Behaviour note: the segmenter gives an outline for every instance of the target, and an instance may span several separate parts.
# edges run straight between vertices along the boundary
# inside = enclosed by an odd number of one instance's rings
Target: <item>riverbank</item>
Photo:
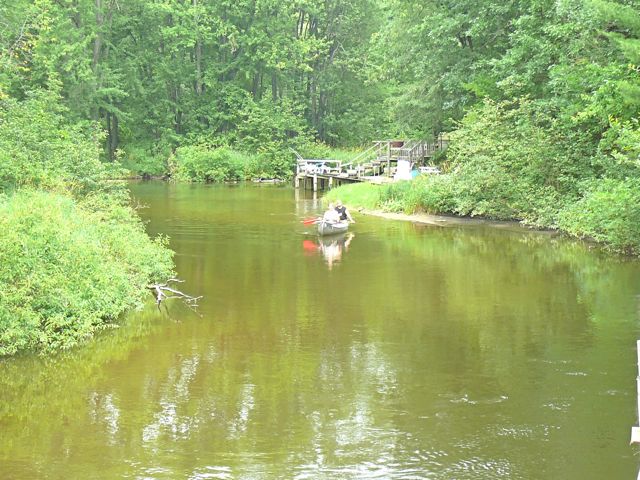
[[[438,215],[419,213],[409,214],[392,212],[376,209],[355,208],[355,211],[361,214],[379,217],[387,219],[396,220],[442,227],[465,226],[486,226],[503,230],[522,231],[534,231],[539,233],[557,236],[562,234],[554,230],[537,229],[525,226],[518,222],[514,221],[498,221],[487,219]]]
[[[468,195],[469,186],[451,174],[435,176],[424,176],[410,182],[398,182],[382,187],[369,184],[352,184],[333,189],[326,194],[326,201],[334,201],[339,198],[353,210],[388,212],[447,212],[433,215],[418,213],[403,217],[403,213],[392,213],[392,218],[405,219],[438,225],[471,224],[481,224],[540,231],[597,244],[608,251],[634,256],[640,255],[640,231],[635,220],[636,209],[628,207],[637,204],[636,196],[629,191],[621,192],[617,190],[595,197],[595,202],[602,206],[609,200],[608,210],[604,211],[587,198],[571,203],[568,198],[558,199],[556,203],[541,209],[543,216],[531,217],[524,212],[513,208],[511,204],[497,194],[493,196],[485,192],[482,200]],[[531,203],[539,205],[550,202],[549,198],[531,197]],[[490,203],[499,210],[486,207]]]

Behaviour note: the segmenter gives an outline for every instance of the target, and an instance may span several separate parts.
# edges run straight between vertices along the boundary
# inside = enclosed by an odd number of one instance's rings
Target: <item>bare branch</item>
[[[159,309],[162,302],[164,300],[176,298],[182,299],[185,304],[193,311],[197,313],[198,304],[198,300],[204,297],[200,296],[194,297],[174,288],[170,287],[168,283],[184,283],[184,281],[176,278],[170,278],[165,283],[149,285],[148,288],[153,291],[156,299],[156,303]]]
[[[19,47],[20,44],[25,33],[26,28],[27,24],[30,19],[31,18],[26,18],[23,23],[21,27],[17,38],[9,48],[7,52],[10,57],[11,55],[15,49]]]

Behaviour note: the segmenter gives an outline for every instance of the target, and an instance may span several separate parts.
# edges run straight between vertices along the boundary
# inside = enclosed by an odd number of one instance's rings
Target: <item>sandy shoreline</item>
[[[388,212],[380,210],[371,210],[359,208],[354,210],[360,214],[365,215],[375,216],[388,219],[397,220],[442,227],[465,226],[483,226],[521,232],[525,232],[538,233],[552,235],[559,235],[559,231],[547,230],[542,230],[525,226],[518,222],[512,221],[498,221],[485,219],[460,217],[428,214],[424,213],[414,214],[409,214]]]

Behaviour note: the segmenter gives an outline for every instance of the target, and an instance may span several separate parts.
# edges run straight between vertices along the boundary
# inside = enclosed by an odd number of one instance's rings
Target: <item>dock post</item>
[[[317,174],[314,174],[313,179],[313,191],[316,192],[318,191],[318,179]]]
[[[329,190],[333,188],[333,177],[329,177],[328,182],[328,188]]]

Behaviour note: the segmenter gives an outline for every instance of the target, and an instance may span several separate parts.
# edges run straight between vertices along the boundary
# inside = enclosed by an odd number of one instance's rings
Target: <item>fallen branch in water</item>
[[[198,300],[202,298],[202,296],[194,297],[169,286],[170,283],[183,283],[185,281],[174,278],[170,278],[165,283],[149,285],[148,288],[155,292],[156,303],[159,309],[162,301],[167,299],[176,298],[180,298],[191,309],[195,311],[198,306]]]

